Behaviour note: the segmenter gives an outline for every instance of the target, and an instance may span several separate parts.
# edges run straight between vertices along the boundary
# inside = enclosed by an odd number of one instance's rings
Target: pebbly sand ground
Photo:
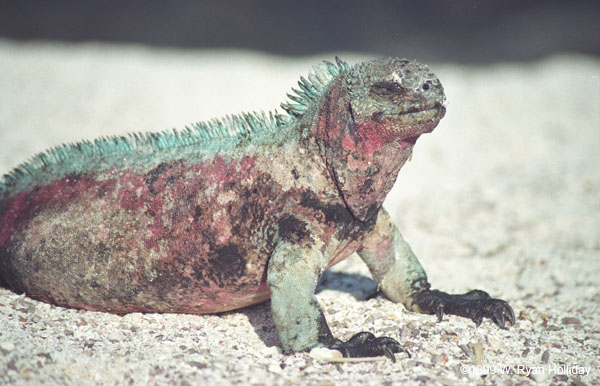
[[[335,335],[345,340],[362,329],[397,338],[413,354],[411,359],[334,364],[314,359],[308,354],[282,355],[266,303],[235,312],[204,316],[147,314],[116,315],[78,311],[48,305],[0,288],[0,384],[303,384],[326,385],[407,383],[412,384],[557,384],[596,385],[600,383],[600,139],[600,59],[567,54],[529,63],[469,66],[429,63],[444,84],[449,101],[448,113],[434,133],[419,139],[412,161],[405,166],[385,204],[422,263],[435,287],[456,293],[479,287],[510,302],[518,318],[515,326],[503,331],[487,320],[477,329],[471,321],[450,316],[438,324],[433,316],[413,314],[381,297],[363,301],[376,287],[363,263],[355,255],[326,273],[318,295]],[[240,51],[189,51],[92,44],[73,45],[0,42],[0,173],[5,173],[37,152],[61,143],[133,131],[160,130],[241,111],[268,110],[277,107],[296,80],[320,60],[334,57],[287,58]],[[342,55],[351,63],[367,59],[363,54]]]

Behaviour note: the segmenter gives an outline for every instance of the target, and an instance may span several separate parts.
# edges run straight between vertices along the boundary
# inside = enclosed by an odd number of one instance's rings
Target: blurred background
[[[0,4],[0,38],[77,42],[88,41],[135,43],[154,46],[201,48],[248,49],[283,55],[311,55],[327,52],[357,51],[379,55],[402,56],[427,61],[451,61],[465,63],[487,63],[501,61],[530,60],[560,52],[600,55],[600,0],[566,1],[543,0],[439,1],[432,0],[418,1],[252,1],[242,0],[220,1],[78,1],[74,0],[44,1],[5,1]]]

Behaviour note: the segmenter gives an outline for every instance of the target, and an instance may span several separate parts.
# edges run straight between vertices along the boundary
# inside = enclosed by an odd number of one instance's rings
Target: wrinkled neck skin
[[[395,122],[396,129],[391,129],[388,121],[371,117],[364,120],[351,110],[348,92],[339,92],[342,80],[338,80],[327,92],[317,118],[316,138],[329,170],[347,206],[355,218],[363,222],[373,219],[381,207],[386,196],[392,188],[400,169],[409,158],[417,138],[422,133],[431,131],[437,122],[433,123],[428,128],[408,127],[404,130],[397,130],[398,121]]]

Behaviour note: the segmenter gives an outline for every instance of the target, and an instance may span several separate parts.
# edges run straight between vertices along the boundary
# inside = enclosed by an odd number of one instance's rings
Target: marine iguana
[[[0,277],[5,286],[39,300],[61,306],[116,313],[145,312],[218,313],[270,300],[273,319],[285,353],[326,346],[352,357],[388,355],[405,350],[396,340],[361,331],[345,343],[333,336],[313,292],[323,271],[356,251],[369,268],[384,294],[393,301],[403,303],[408,310],[430,314],[455,314],[473,319],[479,325],[485,316],[503,328],[506,320],[515,323],[512,307],[480,290],[454,296],[430,288],[425,272],[382,205],[420,134],[431,132],[445,113],[445,97],[441,83],[427,66],[403,59],[383,59],[350,66],[336,57],[336,63],[323,62],[298,82],[299,89],[288,95],[291,101],[281,105],[288,115],[275,112],[233,115],[178,130],[110,137],[60,146],[37,155],[5,176],[0,185]]]

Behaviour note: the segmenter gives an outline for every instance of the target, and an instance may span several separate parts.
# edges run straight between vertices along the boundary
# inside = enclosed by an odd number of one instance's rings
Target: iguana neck
[[[319,146],[321,153],[329,171],[347,206],[355,218],[364,222],[376,216],[386,196],[392,188],[401,167],[411,155],[414,141],[400,141],[393,137],[393,133],[377,122],[357,122],[352,115],[348,92],[343,90],[344,77],[338,77],[324,94],[320,105],[316,112],[312,133]]]

